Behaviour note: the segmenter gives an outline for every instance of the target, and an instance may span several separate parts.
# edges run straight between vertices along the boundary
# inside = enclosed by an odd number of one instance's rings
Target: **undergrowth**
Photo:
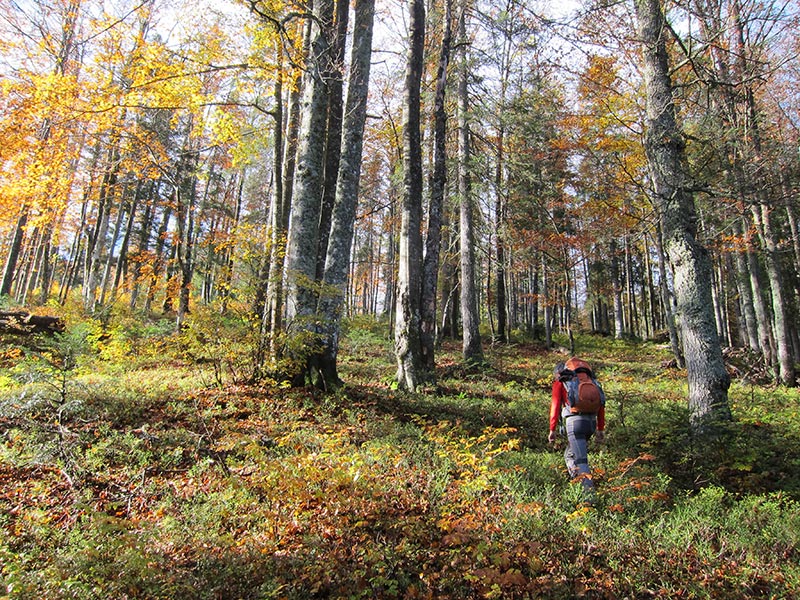
[[[456,347],[445,344],[438,357],[437,383],[415,395],[392,390],[391,343],[381,329],[369,323],[350,324],[339,367],[347,386],[335,394],[243,382],[229,352],[249,361],[250,349],[219,340],[197,361],[206,327],[188,347],[155,322],[135,328],[76,328],[38,347],[3,346],[0,398],[0,598],[296,599],[317,598],[791,598],[800,588],[800,457],[796,392],[734,382],[729,398],[736,421],[713,443],[695,441],[689,433],[683,373],[662,366],[667,350],[657,345],[578,337],[582,354],[596,366],[608,395],[606,444],[591,449],[597,492],[593,506],[585,504],[580,485],[568,481],[562,458],[563,443],[546,445],[550,374],[561,354],[528,342],[486,348],[488,367],[463,368]]]

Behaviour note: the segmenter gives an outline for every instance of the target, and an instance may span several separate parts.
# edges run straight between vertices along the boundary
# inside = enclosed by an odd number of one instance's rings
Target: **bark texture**
[[[329,72],[325,77],[328,90],[327,128],[325,152],[324,179],[319,218],[319,235],[317,253],[316,278],[321,281],[323,276],[329,237],[331,233],[333,206],[334,207],[339,167],[343,126],[343,80],[344,76],[346,41],[349,17],[350,0],[337,0],[335,7],[335,21],[330,50],[332,57],[329,66]]]
[[[323,279],[325,287],[318,309],[325,327],[323,352],[319,360],[320,371],[327,388],[340,383],[337,371],[337,358],[341,318],[345,298],[359,189],[362,157],[363,135],[366,114],[374,18],[375,0],[356,0],[355,15],[350,72],[336,190]]]
[[[463,333],[462,352],[465,361],[479,363],[484,360],[479,329],[479,319],[475,273],[474,210],[469,169],[470,157],[470,134],[468,114],[469,110],[468,93],[468,70],[466,46],[466,5],[464,1],[459,19],[459,38],[461,42],[461,59],[458,89],[459,164],[458,187],[460,199],[460,241],[461,263],[461,304]]]
[[[686,166],[683,141],[677,123],[665,41],[666,29],[660,0],[635,0],[638,30],[643,47],[643,67],[647,101],[645,147],[655,193],[654,202],[660,217],[666,250],[673,268],[677,308],[688,375],[690,416],[694,429],[701,431],[714,422],[730,419],[727,395],[730,380],[723,361],[716,327],[710,286],[711,268],[708,253],[696,239],[697,221],[693,197],[686,187]]]
[[[404,189],[399,246],[395,333],[395,349],[398,367],[397,378],[399,388],[415,392],[422,379],[422,355],[420,335],[420,313],[422,246],[420,229],[422,208],[422,175],[420,129],[420,85],[422,72],[425,30],[425,8],[422,0],[410,0],[410,40],[405,85],[404,122],[403,138],[404,150]]]
[[[317,245],[318,241],[327,121],[328,92],[324,76],[329,70],[330,35],[334,4],[332,0],[319,0],[314,3],[314,23],[312,27],[312,41],[303,93],[298,153],[293,199],[291,209],[286,258],[287,304],[287,320],[302,329],[315,310],[317,297],[315,290]]]
[[[435,368],[435,353],[438,275],[440,260],[442,218],[446,181],[446,140],[447,116],[445,104],[446,94],[447,72],[450,57],[451,33],[451,0],[444,0],[443,30],[439,62],[437,70],[436,89],[434,103],[434,160],[433,171],[430,181],[430,195],[427,234],[423,264],[421,315],[421,339],[424,368],[432,374]]]

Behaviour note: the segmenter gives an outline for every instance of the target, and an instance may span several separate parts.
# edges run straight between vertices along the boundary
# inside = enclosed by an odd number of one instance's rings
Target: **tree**
[[[688,187],[684,146],[676,116],[667,50],[665,21],[660,0],[635,0],[638,33],[642,47],[643,72],[646,95],[646,129],[644,142],[653,186],[653,202],[661,222],[666,249],[673,269],[684,354],[688,371],[690,415],[693,427],[700,432],[716,422],[730,419],[727,395],[730,379],[724,364],[716,328],[710,285],[711,269],[708,253],[697,240],[697,217],[693,197]]]
[[[421,311],[421,342],[424,368],[432,375],[435,367],[435,347],[437,308],[438,278],[440,263],[441,237],[442,222],[447,175],[446,170],[446,159],[447,114],[445,105],[448,67],[450,58],[451,35],[451,0],[444,0],[444,13],[442,17],[443,32],[436,78],[434,105],[434,146],[433,169],[429,182],[430,194],[427,233],[423,265]]]
[[[344,306],[359,189],[361,170],[364,124],[366,119],[367,102],[374,17],[374,0],[358,0],[355,6],[355,16],[350,73],[345,112],[335,199],[332,215],[332,225],[329,239],[323,279],[324,287],[318,308],[325,335],[319,366],[326,388],[338,385],[337,360],[341,319]]]
[[[468,89],[469,67],[467,49],[467,0],[463,0],[458,23],[458,33],[460,48],[460,56],[458,90],[458,132],[459,136],[458,153],[458,190],[460,205],[460,242],[462,335],[462,352],[464,360],[470,363],[480,363],[484,361],[479,328],[479,317],[477,297],[474,216],[474,208],[470,177],[471,139],[469,125],[469,106]]]
[[[328,88],[327,129],[325,148],[324,182],[319,217],[319,233],[316,276],[320,281],[323,277],[331,226],[331,222],[338,178],[343,122],[343,74],[345,66],[345,53],[350,4],[349,0],[336,0],[332,37],[330,71],[324,78]]]
[[[420,336],[420,314],[422,251],[421,227],[422,211],[422,163],[420,133],[420,94],[425,34],[425,8],[422,0],[410,0],[409,46],[407,58],[403,123],[403,159],[404,163],[403,192],[399,246],[395,333],[395,349],[397,360],[397,379],[399,388],[414,392],[423,379],[422,350]]]
[[[305,340],[304,344],[311,341],[305,334],[313,334],[313,321],[318,299],[316,273],[321,204],[323,187],[325,149],[327,126],[328,88],[324,78],[331,68],[330,55],[334,4],[333,0],[322,0],[314,3],[310,52],[307,63],[303,92],[297,162],[285,262],[287,317],[290,327]],[[298,364],[294,382],[299,384],[309,372],[309,364]],[[298,361],[307,363],[307,359],[300,356]]]
[[[66,202],[71,180],[70,162],[74,159],[75,144],[73,132],[59,124],[67,122],[62,111],[69,111],[77,89],[76,82],[81,67],[77,50],[80,0],[34,2],[29,12],[19,10],[8,16],[6,20],[14,35],[24,40],[31,40],[36,52],[44,49],[44,56],[25,56],[29,60],[15,73],[18,85],[10,83],[3,86],[4,108],[7,113],[2,129],[5,148],[0,154],[5,176],[0,181],[0,199],[15,209],[8,211],[16,217],[0,283],[0,296],[11,293],[25,239],[35,238],[27,232],[34,218],[49,231],[59,203]],[[42,73],[29,70],[28,65],[46,64]],[[56,25],[49,23],[54,14]],[[48,235],[45,244],[51,243]],[[25,293],[25,286],[18,286]]]

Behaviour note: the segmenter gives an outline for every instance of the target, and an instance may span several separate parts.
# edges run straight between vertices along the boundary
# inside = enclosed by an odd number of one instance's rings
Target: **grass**
[[[365,325],[351,329],[341,356],[341,374],[349,385],[337,394],[220,381],[220,368],[190,359],[163,331],[154,344],[86,337],[63,342],[84,348],[72,364],[58,360],[70,347],[50,348],[48,365],[26,362],[9,345],[0,375],[0,510],[0,598],[294,599],[317,598],[791,598],[800,590],[800,457],[796,392],[734,382],[729,398],[736,420],[718,442],[700,444],[688,434],[683,373],[660,366],[667,353],[661,346],[580,336],[581,353],[596,365],[608,394],[607,443],[591,451],[598,491],[594,507],[585,506],[579,486],[567,480],[560,449],[546,445],[550,373],[560,355],[531,343],[486,347],[488,367],[463,368],[456,345],[445,345],[438,356],[438,383],[418,395],[392,390],[391,343]]]

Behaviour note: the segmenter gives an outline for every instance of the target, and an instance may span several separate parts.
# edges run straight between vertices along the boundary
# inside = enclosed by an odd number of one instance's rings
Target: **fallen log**
[[[64,331],[65,327],[63,320],[59,317],[36,315],[23,311],[0,311],[0,333],[19,335],[28,335],[38,333],[52,333]]]

